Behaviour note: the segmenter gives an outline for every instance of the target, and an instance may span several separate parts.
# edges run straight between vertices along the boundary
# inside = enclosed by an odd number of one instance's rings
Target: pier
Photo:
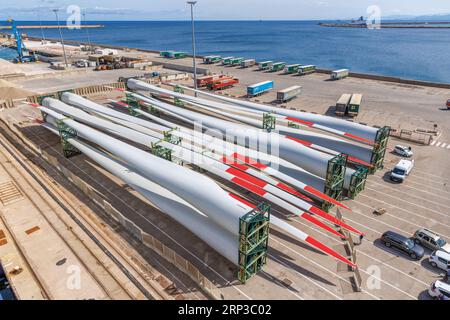
[[[59,26],[55,25],[49,25],[43,26],[35,25],[32,25],[28,26],[17,26],[17,29],[56,29],[60,28],[67,29],[72,28],[72,26],[63,25]],[[105,25],[101,25],[95,24],[97,25],[83,25],[77,26],[77,28],[88,29],[103,28],[104,26]],[[0,26],[0,30],[10,30],[13,28],[10,26]]]

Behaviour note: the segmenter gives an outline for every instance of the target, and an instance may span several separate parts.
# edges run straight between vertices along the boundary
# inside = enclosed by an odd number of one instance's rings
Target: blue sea
[[[216,54],[226,56],[230,55],[261,60],[269,60],[284,61],[288,63],[313,64],[326,69],[348,68],[352,71],[439,82],[450,83],[450,29],[390,29],[372,30],[361,28],[329,28],[319,26],[317,21],[196,21],[197,53],[201,55]],[[102,24],[106,26],[100,29],[88,29],[92,42],[157,50],[177,50],[191,52],[191,21],[113,22],[90,22],[89,24]],[[86,30],[63,30],[64,39],[87,41]],[[59,38],[58,30],[43,30],[47,38]],[[37,36],[43,35],[40,29],[23,31],[30,35]],[[30,24],[38,25],[38,22],[20,22],[19,25]],[[55,22],[42,22],[47,25]]]

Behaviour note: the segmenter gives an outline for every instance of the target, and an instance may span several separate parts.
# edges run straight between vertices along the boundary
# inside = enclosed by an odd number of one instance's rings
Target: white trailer
[[[342,69],[333,71],[332,70],[331,77],[334,80],[338,80],[347,77],[349,74],[349,70],[347,69]]]
[[[302,88],[302,86],[296,85],[289,87],[284,89],[277,92],[277,101],[281,103],[294,99],[296,97],[301,94]]]
[[[250,67],[256,64],[256,63],[255,59],[248,59],[241,62],[241,67],[244,68]]]

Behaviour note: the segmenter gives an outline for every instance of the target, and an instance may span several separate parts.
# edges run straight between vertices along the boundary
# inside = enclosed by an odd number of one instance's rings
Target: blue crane
[[[12,27],[12,32],[16,41],[16,45],[18,56],[14,60],[15,63],[23,63],[32,62],[36,61],[36,57],[34,55],[30,55],[23,42],[21,34],[18,30],[15,21],[12,19],[8,19],[7,22],[11,23]]]

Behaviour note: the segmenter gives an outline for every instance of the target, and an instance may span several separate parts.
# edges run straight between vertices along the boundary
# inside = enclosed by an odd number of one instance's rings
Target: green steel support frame
[[[57,120],[57,126],[59,131],[61,144],[63,148],[63,152],[65,157],[68,158],[81,154],[81,152],[70,144],[67,140],[71,138],[77,138],[77,131],[67,125],[62,121],[64,120]]]
[[[373,150],[371,159],[371,163],[373,167],[370,172],[370,173],[374,173],[379,169],[383,168],[384,166],[383,164],[390,132],[390,128],[389,126],[385,126],[385,127],[379,129],[376,136]]]
[[[263,202],[254,209],[240,218],[239,225],[239,263],[238,278],[241,283],[244,284],[266,264],[269,233],[270,209],[270,205]]]
[[[164,141],[166,141],[173,144],[178,145],[180,145],[183,138],[175,136],[170,133],[175,130],[176,130],[176,128],[168,131],[163,132],[164,136]]]
[[[176,106],[180,106],[183,107],[184,105],[184,103],[178,98],[174,98],[174,103]],[[174,88],[174,92],[184,94],[184,89],[179,86],[175,86]]]
[[[358,194],[364,190],[368,173],[368,169],[366,167],[362,166],[358,166],[355,173],[352,175],[348,192],[347,196],[352,199],[354,199]]]
[[[340,154],[329,160],[328,164],[326,177],[325,188],[324,192],[329,196],[339,201],[342,197],[345,173],[347,162],[347,156],[343,154]],[[327,202],[322,202],[322,208],[327,211],[333,206]]]
[[[263,119],[262,128],[268,132],[270,132],[275,129],[276,123],[276,117],[269,113],[264,113],[263,115]]]
[[[157,143],[151,143],[151,147],[150,149],[152,154],[159,157],[167,160],[172,162],[172,150],[169,149],[162,146],[158,144],[160,142],[155,142]]]

